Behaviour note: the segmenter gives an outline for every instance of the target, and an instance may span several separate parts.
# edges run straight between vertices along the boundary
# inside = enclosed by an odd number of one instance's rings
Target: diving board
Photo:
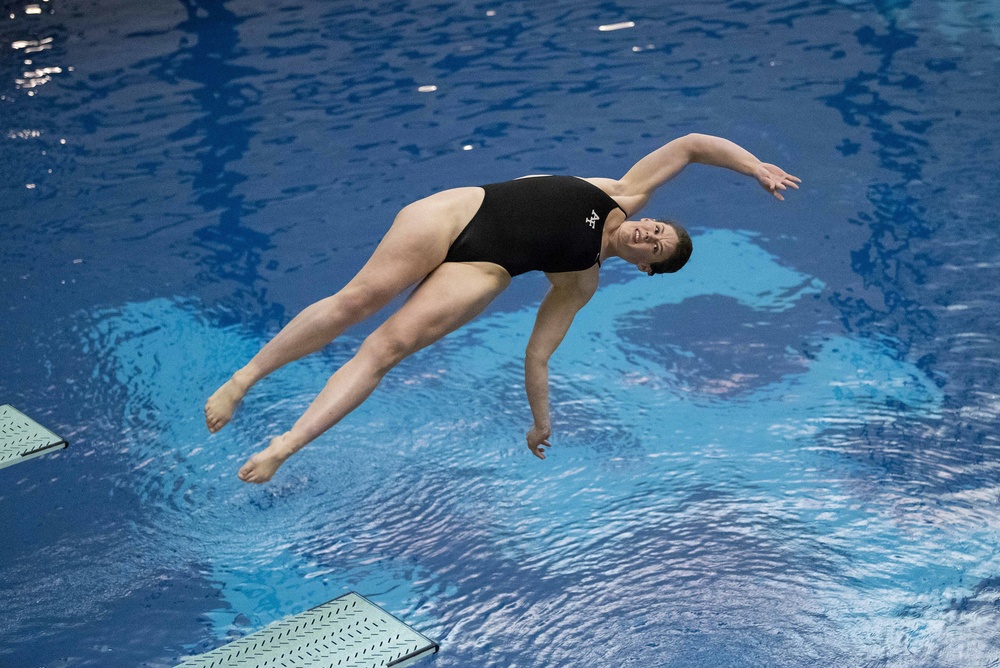
[[[189,659],[175,668],[401,668],[438,651],[438,644],[414,630],[387,612],[356,593],[350,593],[289,618],[276,622],[261,630],[216,649]]]
[[[10,405],[0,405],[0,469],[41,455],[49,451],[67,447],[67,442]]]

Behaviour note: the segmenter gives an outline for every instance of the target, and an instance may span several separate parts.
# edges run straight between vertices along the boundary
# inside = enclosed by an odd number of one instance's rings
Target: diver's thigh
[[[411,204],[401,210],[368,261],[349,285],[372,290],[391,292],[393,296],[422,280],[443,262],[454,240],[473,216],[482,200],[482,188],[462,188],[440,193]]]
[[[387,336],[407,355],[434,342],[465,324],[481,313],[491,301],[509,285],[510,276],[503,268],[496,264],[484,262],[466,263],[448,263],[442,264],[431,272],[417,288],[400,309],[389,318],[372,336]]]

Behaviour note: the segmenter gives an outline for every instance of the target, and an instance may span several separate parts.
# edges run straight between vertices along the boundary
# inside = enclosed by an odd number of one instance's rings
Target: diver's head
[[[657,274],[677,272],[686,264],[692,254],[693,248],[692,240],[684,227],[674,221],[666,220],[658,220],[657,222],[667,226],[674,232],[676,239],[671,252],[663,259],[648,265],[647,274],[651,276]]]
[[[619,256],[649,275],[676,272],[686,263],[692,252],[692,242],[686,230],[675,221],[643,218],[638,221],[626,220],[617,230],[617,244]]]

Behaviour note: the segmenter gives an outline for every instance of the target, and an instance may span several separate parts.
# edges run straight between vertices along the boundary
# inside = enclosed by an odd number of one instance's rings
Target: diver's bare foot
[[[249,384],[241,380],[238,371],[233,377],[219,388],[207,401],[204,408],[206,419],[206,426],[211,433],[216,433],[229,422],[234,412],[249,388]]]
[[[277,470],[291,454],[284,445],[285,434],[274,438],[266,449],[251,456],[238,472],[238,477],[244,482],[260,484],[269,481]]]

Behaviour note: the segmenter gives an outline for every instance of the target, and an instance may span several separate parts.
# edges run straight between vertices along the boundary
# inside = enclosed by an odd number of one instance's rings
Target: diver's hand
[[[545,454],[544,447],[552,447],[548,440],[550,436],[550,428],[546,427],[542,428],[537,425],[533,425],[533,427],[527,432],[526,436],[528,447],[535,456],[543,460],[545,459]]]
[[[760,163],[754,172],[754,176],[760,185],[778,199],[784,201],[783,197],[779,191],[784,190],[788,187],[798,189],[798,183],[801,183],[801,179],[786,173],[780,168],[775,165],[766,163]]]

